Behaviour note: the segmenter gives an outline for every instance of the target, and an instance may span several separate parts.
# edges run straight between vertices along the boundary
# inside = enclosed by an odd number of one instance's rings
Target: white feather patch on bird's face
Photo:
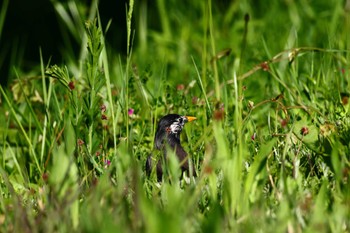
[[[181,132],[183,128],[185,123],[188,121],[186,117],[182,116],[178,118],[169,126],[170,130],[170,133],[175,134],[177,134]]]

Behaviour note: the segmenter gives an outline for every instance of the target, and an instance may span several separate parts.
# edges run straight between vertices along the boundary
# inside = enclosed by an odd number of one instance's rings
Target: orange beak
[[[198,118],[191,116],[184,116],[187,118],[188,122],[190,122],[195,120]]]

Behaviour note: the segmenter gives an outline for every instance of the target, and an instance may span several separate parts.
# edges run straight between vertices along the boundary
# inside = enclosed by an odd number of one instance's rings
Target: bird
[[[181,165],[181,179],[185,171],[189,176],[190,172],[190,167],[188,159],[188,154],[181,145],[180,140],[180,134],[184,127],[185,123],[190,122],[196,120],[196,117],[190,116],[183,116],[176,114],[169,114],[162,117],[159,121],[156,132],[154,140],[154,150],[160,151],[161,155],[159,159],[155,168],[153,168],[153,160],[152,155],[148,156],[145,167],[147,176],[150,176],[152,169],[155,169],[158,181],[162,181],[163,171],[163,160],[166,165],[167,157],[167,150],[168,148],[172,150],[176,156],[178,160]],[[193,176],[196,176],[195,170],[192,165],[192,172]]]

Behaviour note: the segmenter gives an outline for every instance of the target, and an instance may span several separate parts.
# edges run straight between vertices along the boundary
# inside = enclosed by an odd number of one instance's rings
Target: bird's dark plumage
[[[154,142],[156,150],[161,151],[162,155],[157,163],[156,168],[155,167],[158,181],[161,181],[163,173],[163,169],[162,165],[163,161],[166,163],[167,158],[166,152],[167,148],[168,148],[174,151],[181,165],[182,174],[184,172],[189,173],[189,168],[188,155],[181,145],[180,140],[180,134],[183,128],[185,123],[196,119],[195,117],[183,116],[176,114],[168,114],[160,119],[158,124]],[[147,176],[151,174],[153,167],[152,156],[148,156],[146,163],[146,170]],[[196,175],[193,167],[192,166],[193,175]]]

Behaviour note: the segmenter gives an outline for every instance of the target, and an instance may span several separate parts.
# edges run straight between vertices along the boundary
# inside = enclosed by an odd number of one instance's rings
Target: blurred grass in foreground
[[[83,35],[80,61],[74,61],[67,52],[66,65],[46,64],[43,58],[35,77],[28,77],[18,69],[18,77],[8,89],[1,87],[1,111],[5,113],[1,118],[1,183],[0,216],[1,232],[165,232],[303,232],[349,232],[350,217],[349,106],[349,42],[348,37],[349,25],[348,12],[341,1],[298,2],[291,1],[257,5],[250,1],[214,4],[209,1],[180,4],[175,1],[157,0],[158,18],[147,15],[147,4],[130,1],[128,8],[128,55],[124,58],[110,51],[104,40],[105,29],[101,25],[94,4],[88,16],[81,16],[81,26],[73,27],[80,20],[65,18],[64,25],[78,35]],[[156,122],[163,115],[171,113],[194,115],[199,119],[193,124],[187,126],[182,134],[184,146],[190,153],[199,177],[195,181],[187,182],[174,179],[160,184],[144,175],[144,162],[152,150]],[[54,2],[59,16],[79,16],[68,12],[74,8],[71,1],[68,6]],[[152,20],[160,22],[160,28],[152,30]],[[132,20],[143,22],[132,26]],[[177,169],[170,169],[175,175]]]

